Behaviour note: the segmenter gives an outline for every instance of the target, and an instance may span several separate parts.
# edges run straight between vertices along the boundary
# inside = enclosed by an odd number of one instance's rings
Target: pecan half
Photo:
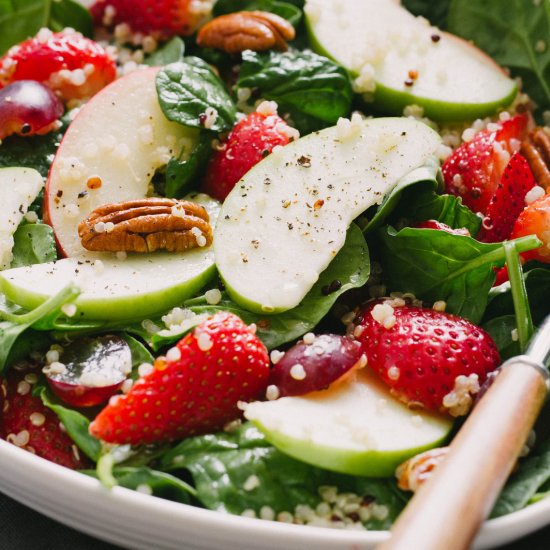
[[[431,475],[434,469],[442,462],[449,452],[449,447],[442,447],[429,450],[413,457],[399,465],[395,473],[398,481],[398,487],[403,490],[415,492]]]
[[[526,159],[538,184],[547,190],[550,190],[550,137],[544,129],[537,128],[531,132],[526,140],[522,142],[520,151]]]
[[[202,47],[221,49],[228,53],[238,53],[248,49],[256,51],[263,51],[273,49],[284,51],[288,50],[287,42],[295,37],[295,31],[293,26],[283,18],[277,15],[262,11],[243,11],[220,16],[212,20],[201,28],[197,37],[197,44]]]
[[[209,223],[209,215],[203,207],[190,201],[160,198],[147,198],[104,205],[94,210],[78,227],[79,236],[83,247],[90,251],[133,252],[153,252],[159,250],[166,250],[172,252],[180,252],[200,246],[209,246],[212,242],[212,229]]]

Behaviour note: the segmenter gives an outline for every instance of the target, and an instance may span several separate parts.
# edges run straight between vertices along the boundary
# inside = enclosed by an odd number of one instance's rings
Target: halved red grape
[[[0,139],[16,134],[27,136],[47,133],[53,129],[55,124],[64,112],[63,104],[53,91],[46,86],[38,82],[30,80],[20,80],[0,90]]]
[[[118,391],[132,368],[132,360],[130,348],[124,339],[113,335],[106,335],[94,338],[82,338],[61,349],[58,359],[56,351],[48,353],[50,362],[44,369],[49,384],[53,391],[60,399],[69,404],[78,407],[91,407],[105,402]]]
[[[360,361],[362,353],[358,342],[347,337],[331,334],[325,334],[306,339],[306,342],[301,341],[288,350],[276,363],[270,372],[269,385],[276,387],[275,393],[281,397],[299,395],[324,389],[347,372]]]

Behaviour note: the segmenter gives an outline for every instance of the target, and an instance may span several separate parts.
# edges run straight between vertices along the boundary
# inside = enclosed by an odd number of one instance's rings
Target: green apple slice
[[[80,287],[81,293],[74,303],[78,307],[74,319],[103,320],[114,322],[141,319],[161,313],[195,295],[216,273],[213,249],[209,248],[197,248],[180,254],[164,253],[130,255],[125,259],[119,259],[113,254],[89,254],[85,257],[63,259],[59,261],[6,270],[0,273],[0,289],[8,299],[27,309],[33,309],[57,293],[71,282]],[[219,209],[219,203],[205,195],[197,195],[190,198],[203,205],[209,212],[211,223],[215,223]]]
[[[400,463],[419,453],[444,443],[453,425],[451,419],[423,411],[412,410],[391,396],[389,390],[369,369],[365,368],[351,373],[325,391],[313,392],[300,397],[288,397],[266,402],[256,402],[246,405],[245,417],[253,422],[265,435],[269,442],[283,452],[295,458],[316,466],[341,473],[374,477],[392,476]]]
[[[336,126],[304,137],[271,154],[249,171],[233,190],[223,204],[214,238],[214,245],[217,267],[232,298],[249,310],[266,313],[288,310],[298,305],[342,247],[350,222],[372,205],[381,203],[384,198],[405,175],[434,158],[440,143],[440,136],[423,123],[408,118],[386,118],[363,120],[355,114],[352,121],[342,121]]]
[[[13,236],[29,206],[39,193],[44,184],[42,177],[36,170],[22,167],[0,168],[0,269],[8,268],[12,260],[12,251],[14,244]]]
[[[307,0],[305,8],[306,20],[313,46],[320,53],[332,58],[349,70],[354,78],[354,88],[387,112],[401,114],[406,106],[414,104],[421,106],[427,116],[436,120],[449,121],[469,120],[490,115],[500,107],[510,105],[517,92],[517,86],[494,61],[473,45],[457,37],[434,28],[423,18],[415,17],[394,0],[341,0],[335,1]]]

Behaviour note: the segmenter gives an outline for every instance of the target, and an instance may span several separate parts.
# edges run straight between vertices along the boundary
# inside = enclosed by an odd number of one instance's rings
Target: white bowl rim
[[[48,479],[49,483],[58,484],[75,491],[89,492],[99,506],[102,502],[113,501],[122,507],[131,506],[144,512],[154,509],[156,513],[162,513],[175,519],[190,521],[197,526],[226,532],[228,536],[246,533],[246,537],[275,537],[280,536],[296,542],[313,544],[322,540],[324,544],[360,544],[375,545],[388,537],[388,531],[358,531],[329,529],[320,527],[295,525],[272,521],[268,521],[222,513],[155,497],[120,487],[107,490],[96,479],[58,465],[46,460],[4,441],[0,439],[0,467],[8,461],[17,461],[18,467]],[[476,547],[485,548],[510,541],[530,533],[550,523],[550,497],[506,516],[489,520],[485,522],[476,541]],[[9,496],[25,503],[23,498],[8,491]],[[0,473],[0,490],[3,489],[2,477]],[[72,522],[71,526],[78,529],[79,525]],[[93,533],[100,538],[102,533]],[[41,510],[47,514],[47,510]]]

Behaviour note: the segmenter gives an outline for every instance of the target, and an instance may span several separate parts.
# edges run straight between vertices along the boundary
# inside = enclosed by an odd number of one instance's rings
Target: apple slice
[[[217,266],[229,293],[234,300],[250,310],[265,313],[278,312],[293,308],[301,301],[344,244],[347,229],[354,219],[373,204],[380,204],[400,179],[435,156],[440,143],[440,136],[423,123],[407,118],[385,118],[365,120],[354,114],[352,122],[341,120],[337,126],[304,137],[271,154],[247,173],[224,201],[214,238],[214,246]]]
[[[349,374],[326,390],[299,397],[286,397],[273,401],[246,404],[245,417],[253,422],[265,435],[269,442],[286,454],[310,464],[341,473],[374,477],[392,476],[397,466],[405,460],[419,453],[444,443],[453,425],[453,420],[424,411],[414,411],[392,397],[388,389],[367,367]]]
[[[500,107],[510,105],[517,92],[517,86],[496,63],[480,50],[466,41],[430,26],[426,19],[415,17],[394,0],[341,0],[330,2],[323,0],[307,0],[305,7],[306,22],[314,49],[343,65],[355,77],[354,86],[357,92],[366,94],[367,99],[386,112],[401,114],[406,106],[414,104],[423,107],[425,115],[436,120],[449,121],[470,120],[492,114]]]
[[[66,256],[73,257],[86,255],[85,249],[81,246],[77,229],[79,222],[100,205],[147,197],[150,182],[156,170],[165,165],[171,157],[182,154],[182,158],[191,153],[198,138],[198,131],[167,120],[159,106],[155,83],[158,67],[133,72],[115,81],[93,97],[78,114],[69,127],[61,143],[51,168],[45,191],[45,216],[53,228],[61,252]]]
[[[113,254],[90,254],[74,258],[67,258],[54,262],[16,268],[0,272],[0,289],[8,299],[27,309],[33,309],[54,295],[71,282],[80,287],[81,293],[74,303],[78,307],[74,319],[105,320],[114,322],[140,319],[162,313],[194,295],[215,276],[214,253],[210,246],[206,249],[198,248],[179,254],[163,253],[128,255],[127,259],[119,259]],[[205,206],[210,216],[211,223],[215,224],[220,204],[206,195],[198,194],[188,198]]]
[[[43,186],[42,176],[34,169],[18,167],[0,168],[0,269],[8,268],[12,260],[12,251],[14,244],[13,236],[30,205],[39,193]]]

